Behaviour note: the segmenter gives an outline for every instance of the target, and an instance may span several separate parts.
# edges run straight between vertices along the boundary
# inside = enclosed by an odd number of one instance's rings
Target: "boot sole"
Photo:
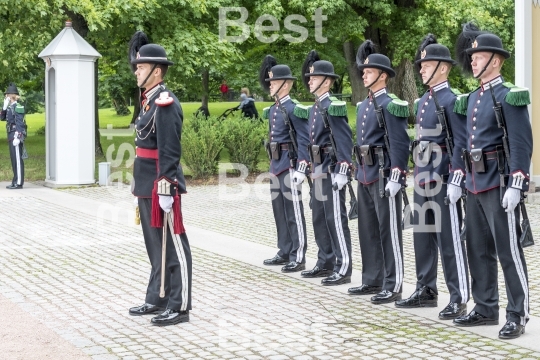
[[[417,308],[432,307],[436,307],[438,306],[437,303],[427,303],[429,304],[424,304],[406,305],[401,305],[395,304],[396,307],[401,308]]]
[[[300,271],[304,271],[305,269],[305,267],[301,267],[293,270],[287,269],[286,270],[282,269],[281,268],[281,272],[286,273],[291,273]]]
[[[351,283],[351,280],[349,279],[347,280],[334,283],[320,283],[324,286],[335,286],[345,284]]]
[[[393,299],[383,300],[371,300],[371,303],[376,304],[386,304],[393,303],[402,299],[402,297],[400,296],[397,297]]]
[[[174,325],[181,323],[189,322],[189,316],[187,317],[181,317],[175,320],[175,321],[159,323],[160,322],[151,322],[152,325],[161,327],[165,326]]]
[[[301,273],[301,277],[306,278],[314,278],[327,277],[332,275],[333,273],[334,272],[331,272],[327,273],[319,273],[315,275],[302,275]]]
[[[366,295],[374,295],[380,293],[381,290],[377,291],[365,292],[348,292],[349,295],[361,295],[359,296]]]
[[[497,320],[487,320],[489,321],[485,321],[472,324],[467,324],[455,323],[454,321],[454,325],[461,327],[470,327],[488,325],[499,325],[499,321]]]
[[[135,313],[129,312],[129,315],[134,316],[142,316],[146,315],[157,314],[161,313],[166,309],[164,308],[162,309],[158,309],[154,311],[150,312],[140,313]]]
[[[513,339],[518,338],[525,333],[525,330],[524,330],[517,335],[510,335],[512,336],[506,335],[499,335],[498,337],[501,339]]]

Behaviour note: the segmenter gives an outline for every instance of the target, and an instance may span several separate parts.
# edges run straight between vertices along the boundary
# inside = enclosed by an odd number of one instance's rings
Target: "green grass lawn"
[[[25,160],[25,180],[30,181],[44,180],[46,168],[45,161],[45,135],[36,135],[36,132],[45,125],[45,114],[28,114],[26,118],[28,129],[28,136],[25,143],[29,158]],[[118,172],[118,180],[122,179],[128,183],[131,166],[127,162],[130,156],[129,149],[133,149],[133,135],[128,136],[114,136],[109,139],[105,136],[101,136],[101,144],[104,152],[104,156],[96,156],[96,180],[98,176],[97,170],[99,162],[110,161],[106,159],[109,152],[109,158],[118,161],[118,150],[124,153],[119,166],[111,169],[111,173]],[[123,116],[118,116],[113,109],[99,109],[100,129],[106,129],[110,124],[114,129],[128,128],[133,115]],[[0,140],[6,144],[0,151],[0,181],[11,181],[13,176],[5,132],[0,132]],[[209,110],[212,115],[219,116],[227,109],[237,106],[239,102],[209,102]],[[189,118],[199,107],[201,103],[182,103],[185,119],[185,126],[189,126]],[[356,115],[355,106],[348,104],[349,123],[354,127]],[[266,171],[268,167],[268,160],[265,153],[261,151],[260,156],[261,162],[259,166],[259,171]],[[270,106],[272,102],[256,102],[256,107],[261,115],[264,107]],[[229,154],[225,148],[220,155],[220,162],[228,162]],[[185,168],[186,175],[190,175],[189,169]]]

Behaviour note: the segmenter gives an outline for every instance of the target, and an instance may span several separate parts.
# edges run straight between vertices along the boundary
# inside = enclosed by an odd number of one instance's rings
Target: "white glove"
[[[138,197],[134,197],[133,203],[136,208],[138,205]]]
[[[447,196],[451,204],[455,204],[460,198],[462,194],[462,190],[461,187],[452,184],[448,184],[447,191]]]
[[[518,204],[519,204],[521,197],[521,192],[519,189],[511,188],[507,188],[502,201],[502,205],[506,210],[506,212],[513,212]]]
[[[395,182],[391,181],[387,181],[389,182],[386,185],[385,190],[389,192],[390,197],[395,197],[396,194],[400,191],[401,187],[402,187],[400,183]]]
[[[4,99],[3,110],[6,110],[10,102],[10,99],[7,97]]]
[[[297,171],[295,171],[293,175],[293,182],[295,185],[299,185],[302,184],[305,179],[306,175],[304,173]]]
[[[17,137],[16,136],[13,140],[13,146],[18,146],[20,143],[20,139]]]
[[[173,203],[174,200],[172,196],[164,195],[158,195],[159,197],[159,202],[160,206],[164,212],[169,213],[171,210]]]
[[[346,175],[341,174],[337,174],[334,178],[334,186],[337,185],[337,190],[340,190],[347,184],[348,180]]]

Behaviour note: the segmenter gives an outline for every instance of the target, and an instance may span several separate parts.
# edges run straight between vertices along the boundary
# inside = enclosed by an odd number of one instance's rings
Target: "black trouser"
[[[386,290],[393,292],[401,292],[403,280],[403,253],[401,224],[402,212],[402,201],[400,192],[394,197],[386,198],[379,197],[379,185],[377,181],[367,185],[358,183],[358,207],[359,211],[358,222],[358,228],[362,261],[362,283],[374,286],[381,286]]]
[[[191,310],[192,259],[188,239],[186,233],[179,235],[173,233],[172,210],[169,214],[167,241],[165,281],[165,298],[159,298],[161,278],[162,250],[162,228],[157,228],[151,227],[151,199],[147,198],[139,198],[138,200],[141,222],[145,243],[151,266],[151,270],[146,297],[146,302],[151,304],[176,310]]]
[[[465,245],[460,238],[460,232],[462,220],[461,200],[454,204],[445,205],[444,200],[447,193],[447,184],[431,182],[425,185],[416,185],[414,195],[414,226],[413,224],[417,280],[417,290],[425,285],[437,293],[437,276],[438,254],[440,250],[442,267],[446,282],[450,295],[450,301],[456,303],[466,303],[469,299],[469,286],[468,269],[466,257]]]
[[[301,263],[305,263],[305,255],[307,248],[306,228],[302,198],[300,188],[292,184],[294,169],[290,169],[276,176],[272,174],[271,181],[271,188],[272,206],[277,232],[277,237],[278,255],[290,261],[295,261]]]
[[[335,192],[332,188],[334,175],[325,174],[325,176],[315,179],[314,181],[312,201],[312,218],[314,230],[315,240],[319,248],[317,265],[322,269],[330,269],[342,275],[349,276],[352,272],[351,245],[351,241],[345,202],[346,192],[346,188]]]
[[[506,319],[525,326],[529,316],[529,295],[527,270],[523,250],[519,241],[521,234],[521,229],[519,223],[519,205],[514,212],[506,213],[500,202],[500,188],[495,188],[478,194],[468,193],[467,202],[467,252],[471,276],[473,298],[476,304],[474,310],[487,317],[498,319],[499,315],[498,275],[497,260],[498,256],[503,271],[508,301],[506,312]]]
[[[18,185],[22,186],[24,183],[24,162],[22,158],[23,150],[23,142],[21,141],[17,146],[13,146],[12,140],[9,140],[8,143],[11,161],[12,168],[14,175],[12,182],[13,185]]]

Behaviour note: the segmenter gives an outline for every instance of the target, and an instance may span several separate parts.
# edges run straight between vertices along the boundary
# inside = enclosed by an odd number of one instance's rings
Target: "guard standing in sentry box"
[[[164,48],[156,44],[150,44],[144,33],[138,31],[132,38],[130,44],[130,60],[139,88],[144,88],[140,113],[135,123],[136,137],[136,157],[134,163],[132,192],[138,199],[141,223],[147,251],[152,268],[148,285],[145,304],[129,309],[130,315],[136,316],[157,313],[161,314],[151,319],[152,325],[165,326],[189,321],[189,312],[191,305],[192,258],[189,244],[182,221],[180,201],[182,194],[186,193],[185,180],[180,163],[181,151],[181,137],[183,121],[183,113],[178,98],[163,84],[163,78],[172,62],[168,60]]]
[[[497,325],[499,321],[498,269],[497,257],[503,271],[507,294],[506,323],[499,332],[499,338],[510,339],[521,336],[529,319],[529,294],[527,270],[522,246],[530,245],[526,240],[533,240],[529,229],[521,229],[519,224],[520,208],[525,219],[526,214],[523,202],[523,192],[528,190],[530,178],[529,171],[533,145],[532,132],[527,106],[530,102],[528,90],[504,81],[500,73],[505,60],[510,57],[510,53],[504,49],[501,39],[494,34],[480,31],[473,23],[466,23],[459,37],[456,48],[457,58],[465,72],[480,80],[480,87],[468,94],[459,97],[456,111],[467,116],[468,139],[465,153],[467,170],[466,187],[468,191],[466,212],[467,216],[467,252],[472,282],[471,288],[476,307],[467,315],[454,319],[454,324],[460,326]],[[522,244],[520,238],[522,233],[526,235]]]
[[[357,59],[357,67],[363,74],[364,85],[369,91],[369,96],[362,102],[357,104],[356,139],[357,143],[354,148],[358,166],[356,177],[358,184],[358,199],[359,205],[358,228],[362,261],[362,285],[348,289],[350,295],[358,295],[377,294],[371,297],[371,302],[376,304],[389,303],[401,299],[404,267],[403,262],[402,230],[401,226],[402,212],[402,188],[406,183],[406,175],[408,164],[409,138],[407,132],[408,103],[387,92],[386,86],[388,79],[395,76],[395,72],[392,68],[390,58],[377,52],[373,42],[367,40],[358,48]]]
[[[275,99],[275,104],[263,110],[263,118],[269,120],[269,129],[268,138],[265,147],[270,160],[271,188],[272,207],[277,231],[277,238],[278,252],[273,258],[264,260],[264,265],[285,265],[281,272],[297,272],[305,269],[305,255],[307,248],[307,242],[306,229],[301,191],[301,184],[305,178],[308,167],[308,155],[307,151],[308,141],[308,108],[291,98],[289,94],[296,79],[287,65],[278,65],[274,57],[267,55],[261,65],[259,77],[261,87]]]
[[[303,65],[302,70],[304,84],[315,97],[315,103],[309,111],[309,150],[311,158],[311,176],[314,181],[312,192],[312,217],[315,239],[319,249],[317,264],[312,270],[302,271],[301,276],[310,278],[328,276],[321,281],[322,285],[338,285],[346,283],[350,283],[352,270],[351,247],[351,241],[345,202],[346,192],[345,186],[350,182],[350,174],[352,150],[352,131],[348,123],[346,103],[331,96],[329,91],[333,83],[339,76],[335,74],[332,63],[320,59],[316,51],[312,50],[308,55]]]
[[[19,93],[15,84],[11,83],[8,87],[5,93],[5,97],[2,110],[0,113],[0,119],[6,122],[7,139],[8,143],[11,162],[14,175],[11,184],[5,187],[8,189],[22,189],[24,184],[24,165],[23,156],[24,142],[26,135],[27,128],[24,119],[24,107],[18,103],[19,97]]]
[[[447,47],[438,43],[434,35],[428,34],[422,41],[416,55],[415,65],[424,85],[429,87],[425,94],[415,102],[416,125],[416,140],[412,143],[413,157],[415,161],[415,186],[414,199],[416,220],[413,228],[416,271],[417,279],[416,290],[409,298],[396,301],[396,307],[410,308],[417,307],[436,307],[438,303],[437,277],[438,255],[440,249],[443,272],[450,295],[450,302],[439,314],[440,319],[452,319],[466,314],[469,291],[468,268],[466,257],[465,245],[460,236],[462,216],[461,205],[462,188],[465,181],[465,170],[460,150],[466,146],[466,117],[453,111],[459,92],[449,87],[448,76],[454,62]]]

